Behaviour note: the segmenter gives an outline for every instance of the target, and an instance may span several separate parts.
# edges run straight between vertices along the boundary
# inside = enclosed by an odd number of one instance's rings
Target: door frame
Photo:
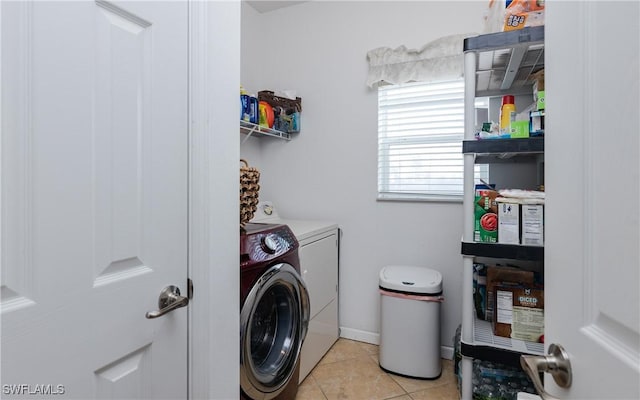
[[[238,188],[240,141],[238,122],[238,92],[240,84],[240,1],[205,2],[189,0],[189,229],[188,274],[194,285],[194,296],[189,306],[188,327],[188,399],[227,399],[239,397],[239,346],[228,346],[229,342],[238,344],[239,332],[239,205]]]

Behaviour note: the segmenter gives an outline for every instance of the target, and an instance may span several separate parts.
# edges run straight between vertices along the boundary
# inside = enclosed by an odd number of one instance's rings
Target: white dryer
[[[339,229],[337,223],[314,220],[298,220],[284,219],[279,216],[272,202],[268,201],[263,201],[258,204],[258,208],[251,222],[256,223],[271,223],[286,224],[294,234],[299,243],[299,252],[301,273],[308,290],[310,305],[310,320],[307,335],[301,351],[300,366],[300,383],[304,379],[337,340],[339,336],[338,313],[338,275]]]

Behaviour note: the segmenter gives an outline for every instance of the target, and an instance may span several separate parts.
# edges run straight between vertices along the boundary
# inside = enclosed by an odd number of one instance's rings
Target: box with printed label
[[[521,207],[522,225],[521,234],[521,245],[538,246],[544,246],[544,205],[540,204],[522,204]]]
[[[533,342],[539,342],[543,340],[544,334],[544,290],[541,288],[536,288],[529,286],[505,285],[495,287],[495,305],[493,329],[495,335],[515,339]]]
[[[516,120],[511,123],[510,128],[510,138],[525,138],[529,137],[530,125],[530,120]]]
[[[475,193],[474,214],[474,242],[483,242],[496,243],[498,236],[498,227],[497,204],[495,200],[498,196],[498,192],[492,189],[487,188],[486,185],[477,185]]]
[[[545,110],[540,110],[538,111],[534,111],[530,112],[529,133],[532,137],[544,135],[544,130]]]
[[[515,199],[505,198],[497,198],[496,200],[498,207],[498,243],[507,244],[520,244],[520,206]]]
[[[535,278],[533,272],[524,270],[518,268],[503,266],[487,266],[486,291],[486,302],[485,312],[487,321],[493,321],[494,314],[495,292],[496,287],[504,284],[532,286]]]
[[[538,111],[541,110],[545,110],[546,106],[546,102],[545,91],[543,90],[539,90],[536,92],[534,92],[534,99],[536,103],[536,108]]]

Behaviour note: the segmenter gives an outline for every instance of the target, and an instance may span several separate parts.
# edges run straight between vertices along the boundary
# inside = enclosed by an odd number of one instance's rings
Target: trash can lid
[[[387,266],[381,269],[379,277],[379,286],[384,289],[413,293],[424,294],[440,294],[442,291],[442,275],[437,271],[425,267],[409,266]]]

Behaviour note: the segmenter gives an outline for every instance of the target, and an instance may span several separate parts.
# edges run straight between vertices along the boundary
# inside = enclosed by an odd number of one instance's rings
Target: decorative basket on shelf
[[[243,164],[240,168],[240,225],[243,226],[252,219],[257,208],[260,187],[259,183],[260,173],[258,169],[254,167],[250,167],[247,161],[243,159],[239,160]]]

